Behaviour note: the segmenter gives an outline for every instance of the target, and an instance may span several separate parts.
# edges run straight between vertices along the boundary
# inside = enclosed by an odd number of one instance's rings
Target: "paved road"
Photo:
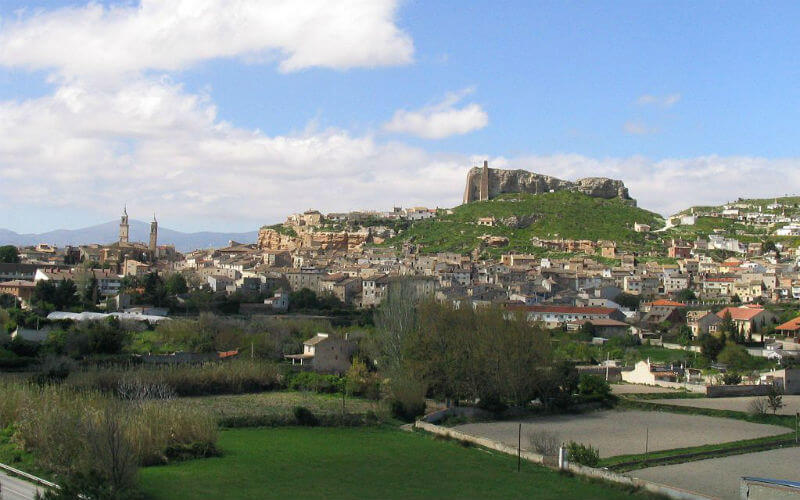
[[[33,484],[23,480],[13,477],[11,477],[1,472],[0,473],[0,500],[34,500],[37,491],[43,493],[43,491]]]

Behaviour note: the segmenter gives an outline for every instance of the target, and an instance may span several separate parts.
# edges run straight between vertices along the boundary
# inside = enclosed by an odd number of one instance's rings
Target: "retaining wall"
[[[718,385],[714,386],[706,386],[706,394],[708,398],[721,397],[733,397],[756,396],[763,396],[767,394],[770,385]]]

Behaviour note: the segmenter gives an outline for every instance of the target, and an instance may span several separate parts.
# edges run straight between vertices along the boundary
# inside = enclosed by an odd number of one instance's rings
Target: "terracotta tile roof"
[[[763,312],[764,308],[744,307],[727,307],[718,312],[717,316],[721,318],[725,318],[726,312],[730,312],[732,320],[747,321],[752,320],[756,316]]]
[[[776,330],[784,330],[795,331],[800,330],[800,317],[797,317],[786,322],[780,325],[776,326]]]
[[[665,299],[659,299],[649,303],[649,305],[654,306],[660,306],[681,307],[686,307],[685,303],[678,302]]]

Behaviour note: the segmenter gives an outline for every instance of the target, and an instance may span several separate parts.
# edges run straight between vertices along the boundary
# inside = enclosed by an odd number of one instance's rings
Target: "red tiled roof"
[[[800,317],[797,317],[786,322],[780,325],[776,326],[776,330],[784,330],[795,331],[800,330]]]
[[[685,303],[678,302],[665,299],[659,299],[649,303],[649,305],[654,306],[661,306],[682,307],[686,307]]]
[[[726,312],[730,312],[732,320],[749,321],[765,310],[763,308],[743,307],[727,307],[718,312],[717,316],[721,318],[725,318]]]

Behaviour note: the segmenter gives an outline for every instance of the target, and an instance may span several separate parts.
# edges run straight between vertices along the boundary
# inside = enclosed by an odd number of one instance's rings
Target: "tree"
[[[168,294],[172,296],[183,294],[188,292],[188,288],[187,283],[185,278],[182,274],[178,273],[173,273],[167,277],[165,283],[166,289]]]
[[[692,336],[692,332],[690,328],[686,325],[681,325],[679,329],[678,334],[677,340],[679,344],[685,347],[691,345]]]
[[[624,292],[617,295],[614,301],[623,307],[634,310],[638,309],[641,300],[641,296],[625,293]]]
[[[723,336],[736,341],[738,334],[738,329],[732,318],[730,310],[726,310],[721,322],[718,328],[718,330]]]
[[[697,300],[697,296],[693,290],[686,288],[679,291],[677,295],[677,299],[683,302],[687,302]]]
[[[753,364],[753,359],[744,347],[740,345],[732,343],[728,343],[722,348],[717,357],[717,361],[724,364],[730,369],[737,372],[748,370]]]
[[[773,414],[776,414],[778,410],[785,406],[782,400],[782,393],[779,388],[774,385],[771,385],[768,390],[767,395],[767,405],[773,412]]]
[[[20,259],[17,248],[12,245],[5,245],[0,247],[0,263],[19,263]]]
[[[723,348],[725,343],[721,339],[709,334],[705,334],[700,338],[701,352],[702,354],[711,361],[716,361],[717,357]]]

